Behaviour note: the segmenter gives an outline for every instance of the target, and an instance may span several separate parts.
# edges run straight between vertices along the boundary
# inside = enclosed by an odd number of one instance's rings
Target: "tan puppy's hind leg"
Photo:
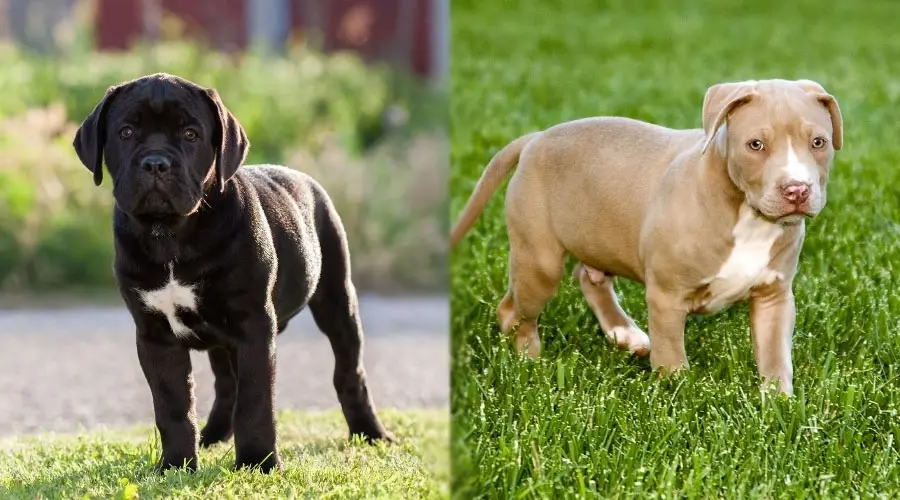
[[[600,323],[601,329],[612,342],[622,349],[626,349],[638,356],[647,356],[650,352],[650,338],[634,322],[621,307],[617,299],[614,288],[614,279],[600,271],[580,263],[575,266],[573,275],[579,282],[582,291],[591,309]]]
[[[564,272],[564,250],[558,243],[545,241],[538,245],[515,237],[510,231],[510,257],[509,262],[510,290],[498,306],[498,317],[503,331],[509,333],[517,321],[513,339],[518,350],[532,358],[538,358],[540,351],[540,340],[537,319],[542,309],[556,292]]]

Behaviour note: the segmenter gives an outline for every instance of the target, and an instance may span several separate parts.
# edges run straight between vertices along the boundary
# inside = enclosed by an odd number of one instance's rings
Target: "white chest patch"
[[[710,313],[717,312],[738,301],[747,298],[751,289],[756,286],[772,283],[779,279],[783,279],[783,275],[779,272],[769,269],[771,247],[784,231],[782,226],[761,218],[751,209],[745,205],[740,208],[738,221],[733,230],[734,246],[718,273],[707,281],[709,295],[703,308]]]
[[[182,323],[176,314],[178,307],[195,312],[197,311],[197,297],[194,291],[194,286],[185,285],[175,279],[173,264],[169,262],[169,280],[163,287],[155,290],[146,291],[138,290],[139,296],[147,308],[151,311],[163,314],[166,318],[175,336],[183,339],[194,335],[194,332]]]

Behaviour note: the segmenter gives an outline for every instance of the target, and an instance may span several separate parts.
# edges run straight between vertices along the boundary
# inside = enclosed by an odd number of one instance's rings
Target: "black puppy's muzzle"
[[[138,215],[168,215],[177,212],[178,183],[174,176],[173,160],[167,155],[154,150],[137,157],[136,167],[128,183],[130,184],[129,194],[126,198],[130,201],[129,205],[132,213]]]
[[[164,156],[152,154],[144,157],[140,162],[140,166],[144,171],[152,174],[155,176],[159,176],[168,172],[171,168],[171,161]]]
[[[185,168],[185,161],[177,153],[158,146],[139,150],[131,157],[130,168],[122,169],[114,193],[119,207],[133,216],[154,218],[183,217],[195,211],[202,197],[202,188],[192,175],[193,171]]]

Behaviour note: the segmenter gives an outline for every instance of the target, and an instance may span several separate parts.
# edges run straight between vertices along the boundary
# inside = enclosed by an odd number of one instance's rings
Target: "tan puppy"
[[[505,207],[510,245],[508,291],[497,308],[502,331],[515,331],[516,346],[535,358],[540,352],[537,317],[562,280],[566,251],[580,260],[574,274],[604,333],[618,345],[642,356],[649,352],[652,366],[667,372],[688,367],[684,344],[685,317],[690,313],[712,314],[749,297],[752,338],[759,372],[766,382],[778,382],[782,392],[792,394],[791,346],[795,315],[792,285],[805,232],[805,218],[817,215],[826,204],[826,185],[835,150],[842,148],[842,117],[836,100],[814,81],[766,80],[717,84],[708,89],[703,106],[703,129],[677,130],[621,117],[594,117],[568,122],[516,139],[492,158],[453,230],[450,243],[455,246],[477,218],[506,175],[519,163],[508,185]],[[615,275],[646,284],[650,339],[620,307],[612,285]]]

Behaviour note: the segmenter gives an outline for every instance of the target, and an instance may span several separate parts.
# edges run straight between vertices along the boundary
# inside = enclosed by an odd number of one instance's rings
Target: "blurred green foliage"
[[[167,42],[122,53],[98,53],[79,49],[52,57],[30,54],[10,45],[0,46],[0,150],[0,291],[113,285],[110,185],[94,188],[88,173],[77,159],[71,144],[77,125],[90,112],[110,85],[155,72],[168,72],[217,89],[230,110],[239,118],[252,143],[247,163],[280,163],[299,168],[297,162],[327,188],[341,212],[355,213],[362,203],[371,209],[348,225],[356,279],[361,289],[436,288],[446,282],[442,239],[421,250],[422,268],[410,274],[405,254],[423,234],[445,235],[443,215],[447,213],[444,185],[446,154],[442,138],[445,108],[441,94],[385,67],[368,66],[349,52],[325,55],[300,44],[280,58],[251,53],[239,56],[210,51],[195,43]],[[424,187],[433,197],[419,200],[413,211],[402,205]],[[348,183],[356,183],[365,180],[362,192],[352,197],[345,195]],[[414,161],[406,157],[414,144],[430,144],[418,148],[421,154]],[[340,176],[331,168],[319,168],[322,163],[341,163]]]

